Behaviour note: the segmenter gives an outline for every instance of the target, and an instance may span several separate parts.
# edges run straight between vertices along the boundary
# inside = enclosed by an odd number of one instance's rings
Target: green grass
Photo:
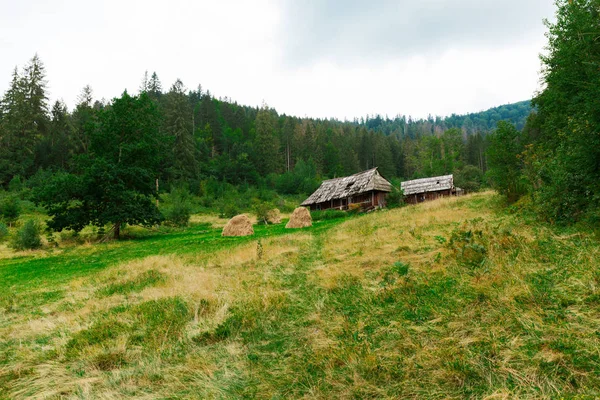
[[[207,253],[234,246],[261,238],[267,238],[291,233],[285,229],[284,224],[264,226],[255,225],[255,235],[250,237],[232,238],[221,238],[221,230],[209,228],[205,225],[196,226],[186,229],[163,234],[159,233],[135,238],[114,243],[97,244],[90,248],[74,247],[69,247],[59,254],[40,257],[38,255],[17,257],[8,259],[0,259],[0,292],[17,291],[25,287],[29,289],[37,287],[63,283],[68,280],[84,276],[107,267],[128,261],[155,255]],[[317,232],[332,226],[336,221],[318,221],[312,229]]]
[[[254,238],[220,238],[220,231],[201,226],[166,234],[148,233],[143,237],[119,243],[67,248],[61,253],[0,260],[2,295],[0,299],[0,398],[142,398],[563,398],[597,398],[600,394],[600,244],[592,233],[556,230],[499,209],[497,196],[490,193],[344,219],[322,220],[312,228],[290,232],[281,225],[256,227]],[[258,258],[257,238],[261,241],[263,256]]]

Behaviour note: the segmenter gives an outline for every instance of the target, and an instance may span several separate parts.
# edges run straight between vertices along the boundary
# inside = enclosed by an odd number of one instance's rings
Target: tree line
[[[518,128],[531,109],[528,102],[504,106],[477,114],[414,120],[410,117],[400,116],[390,118],[377,115],[351,121],[322,120],[281,115],[265,104],[260,107],[242,106],[228,99],[218,99],[200,87],[188,91],[179,79],[165,91],[156,73],[145,73],[138,93],[146,95],[156,108],[158,129],[170,145],[164,151],[157,176],[165,188],[183,183],[198,193],[209,178],[232,184],[271,185],[286,193],[306,192],[312,185],[297,185],[298,174],[312,174],[314,178],[344,176],[377,166],[387,178],[415,178],[446,173],[465,173],[481,181],[481,174],[486,171],[486,135],[498,120],[509,118]],[[71,171],[79,157],[90,153],[90,145],[95,134],[102,129],[102,115],[115,103],[95,100],[90,86],[83,88],[74,109],[69,111],[64,103],[57,101],[50,107],[48,101],[46,73],[43,63],[36,54],[21,71],[15,68],[9,87],[0,103],[0,185],[6,188],[14,177],[27,180],[41,171]],[[107,147],[118,145],[106,142]]]

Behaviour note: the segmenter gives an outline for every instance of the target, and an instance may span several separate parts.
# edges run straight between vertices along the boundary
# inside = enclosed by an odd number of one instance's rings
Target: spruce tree
[[[197,178],[198,168],[196,157],[196,149],[193,131],[192,120],[193,114],[191,105],[185,91],[183,83],[178,79],[173,85],[168,93],[164,95],[162,102],[164,119],[163,128],[167,134],[173,137],[173,152],[172,177],[176,180],[183,181]]]
[[[279,148],[279,143],[276,130],[276,114],[274,110],[269,108],[266,104],[263,104],[256,118],[256,123],[254,144],[255,160],[256,168],[261,175],[265,176],[270,173],[275,173],[279,172],[280,161]]]
[[[49,119],[48,114],[46,89],[47,85],[44,65],[36,54],[24,68],[21,75],[15,67],[11,83],[2,101],[2,134],[0,146],[0,184],[9,182],[16,175],[27,177],[31,176],[35,171],[35,160],[36,148],[47,133]]]
[[[72,116],[73,130],[71,144],[72,145],[74,154],[84,154],[88,152],[92,133],[96,128],[98,121],[97,116],[98,112],[93,106],[93,93],[92,88],[87,84],[82,90],[78,97],[76,106]]]
[[[153,72],[147,84],[147,89],[146,91],[150,98],[156,101],[158,101],[162,95],[162,85],[160,81],[156,72]]]

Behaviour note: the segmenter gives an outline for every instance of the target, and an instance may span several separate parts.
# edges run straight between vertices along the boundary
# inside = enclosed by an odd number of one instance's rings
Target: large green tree
[[[531,178],[536,189],[534,197],[543,212],[549,219],[570,222],[580,218],[588,212],[594,213],[600,205],[600,0],[558,0],[555,23],[546,23],[549,28],[547,54],[542,56],[545,89],[533,100],[539,111],[527,134],[536,140],[527,163],[534,167],[536,174]]]
[[[137,97],[132,97],[125,92],[121,98],[116,99],[100,113],[100,124],[91,136],[89,152],[77,157],[73,173],[61,172],[36,189],[35,200],[46,208],[51,218],[48,222],[48,227],[56,231],[67,229],[79,231],[89,224],[100,226],[112,224],[115,238],[119,238],[121,226],[127,224],[153,225],[161,221],[161,215],[153,200],[157,196],[155,180],[160,174],[161,159],[165,153],[166,137],[160,133],[160,117],[155,103],[144,93]]]
[[[492,186],[500,193],[506,196],[509,202],[515,202],[524,192],[524,188],[522,171],[523,165],[521,154],[524,150],[524,145],[521,134],[512,123],[504,121],[499,121],[497,130],[488,138],[490,143],[487,152],[488,165],[489,169],[487,173]]]

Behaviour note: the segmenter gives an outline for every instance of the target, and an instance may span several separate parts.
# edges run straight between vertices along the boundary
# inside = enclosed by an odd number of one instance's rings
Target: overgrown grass
[[[291,232],[279,226],[256,227],[256,237],[221,239],[219,230],[204,226],[120,243],[77,247],[47,256],[40,254],[0,261],[0,398],[527,398],[595,398],[600,396],[600,244],[591,233],[559,230],[524,220],[500,208],[497,195],[485,193],[351,218],[316,222],[313,228]],[[262,257],[257,257],[257,239],[261,239]]]
[[[346,218],[349,216],[347,212],[339,210],[325,210],[323,211],[311,211],[311,216],[314,222],[315,221],[327,220],[336,219]]]

